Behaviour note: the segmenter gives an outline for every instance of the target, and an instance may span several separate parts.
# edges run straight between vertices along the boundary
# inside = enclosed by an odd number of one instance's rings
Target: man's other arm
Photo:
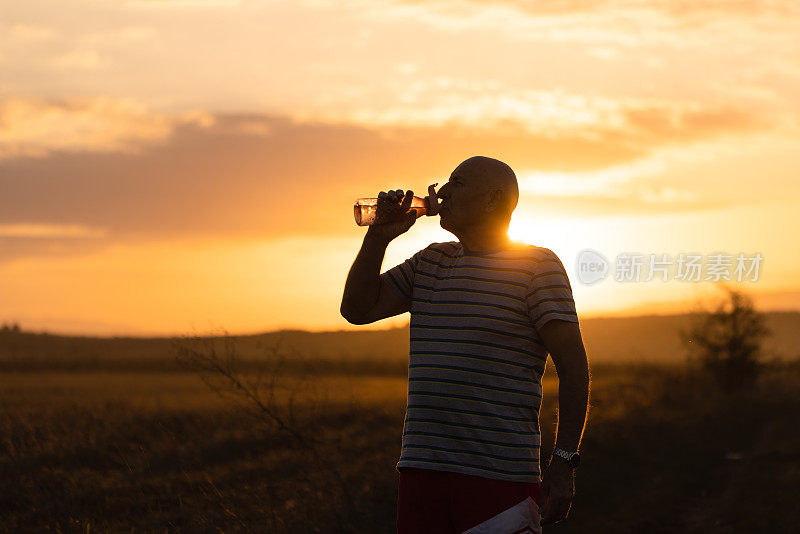
[[[570,452],[578,450],[585,425],[588,404],[589,384],[588,361],[578,323],[553,318],[542,326],[539,331],[541,337],[556,367],[559,381],[559,404],[556,446]],[[575,491],[573,471],[562,458],[554,456],[542,478],[542,505],[541,509],[542,525],[553,523],[564,519],[568,514]]]
[[[559,404],[556,446],[567,451],[578,451],[585,424],[588,404],[589,384],[588,360],[578,323],[555,319],[546,323],[540,330],[540,335],[555,365],[559,383]]]

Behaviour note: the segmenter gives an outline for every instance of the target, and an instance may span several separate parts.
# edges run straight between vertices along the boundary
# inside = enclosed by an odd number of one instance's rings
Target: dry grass
[[[397,479],[394,468],[399,452],[406,391],[405,376],[298,373],[295,365],[290,373],[280,366],[236,372],[235,357],[231,370],[244,388],[254,388],[253,396],[237,394],[235,384],[218,369],[202,368],[202,356],[211,350],[194,348],[200,356],[184,358],[185,372],[7,372],[0,376],[0,532],[329,532],[388,533],[394,530]],[[797,425],[799,366],[785,365],[762,377],[759,391],[749,398],[727,398],[715,392],[704,379],[677,367],[598,367],[593,370],[592,411],[583,444],[584,462],[577,479],[578,492],[570,520],[545,532],[791,532],[800,521],[793,497],[800,489],[800,432]],[[552,369],[547,371],[542,419],[543,443],[552,444],[552,424],[557,388]],[[216,355],[224,366],[227,351]]]

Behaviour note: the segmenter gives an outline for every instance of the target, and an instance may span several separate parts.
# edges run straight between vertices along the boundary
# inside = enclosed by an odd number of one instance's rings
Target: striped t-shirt
[[[539,467],[541,384],[547,353],[537,330],[552,318],[578,322],[568,276],[559,258],[549,249],[521,243],[495,251],[466,252],[459,241],[432,244],[380,275],[403,297],[410,299],[411,322],[408,397],[401,452],[397,467],[413,467],[457,472],[496,479],[526,482],[541,482]]]

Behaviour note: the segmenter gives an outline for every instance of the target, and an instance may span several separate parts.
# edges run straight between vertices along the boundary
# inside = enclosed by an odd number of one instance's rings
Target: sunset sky
[[[429,183],[444,183],[460,161],[477,154],[505,160],[517,173],[522,194],[508,233],[515,239],[553,249],[568,268],[580,316],[678,312],[712,292],[712,282],[661,281],[580,283],[575,273],[577,253],[590,247],[612,260],[620,253],[762,254],[759,281],[741,284],[763,309],[800,309],[800,30],[800,4],[795,0],[758,1],[470,0],[58,0],[0,1],[0,321],[17,322],[26,330],[105,335],[164,335],[225,329],[232,333],[252,333],[281,328],[354,329],[338,313],[344,281],[366,231],[353,220],[352,201],[391,188],[412,189],[422,197]],[[456,240],[431,217],[424,217],[388,248],[384,271],[432,242]],[[407,315],[375,323],[374,328],[405,323]]]

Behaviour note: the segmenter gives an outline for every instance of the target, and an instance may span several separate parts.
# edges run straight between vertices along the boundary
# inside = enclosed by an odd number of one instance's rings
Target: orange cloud
[[[570,213],[575,218],[606,216],[662,214],[670,213],[695,212],[722,208],[731,205],[728,200],[720,198],[700,198],[688,191],[675,189],[662,185],[653,186],[631,186],[622,191],[610,191],[594,195],[584,194],[567,196],[561,195],[550,195],[522,196],[518,205],[519,212],[558,214]]]
[[[30,44],[34,43],[38,43],[52,39],[56,32],[51,28],[36,25],[24,24],[14,24],[6,29],[7,35],[6,39],[16,40],[16,41]]]
[[[54,151],[67,151],[78,152],[93,151],[134,152],[144,144],[162,141],[168,137],[177,124],[194,123],[208,126],[213,119],[208,114],[192,113],[171,117],[150,112],[142,105],[132,100],[96,97],[47,100],[28,98],[9,98],[0,100],[0,159],[15,157],[43,157]],[[78,60],[91,59],[80,56]]]
[[[700,2],[675,1],[671,2],[654,2],[650,0],[550,0],[537,2],[526,0],[436,0],[432,1],[410,0],[401,0],[406,4],[423,5],[421,4],[444,6],[453,11],[471,6],[492,7],[500,5],[518,10],[523,13],[540,16],[598,12],[611,10],[626,11],[636,10],[657,12],[676,18],[682,19],[704,17],[716,17],[720,15],[754,17],[752,16],[788,16],[800,13],[797,3],[792,0],[772,0],[768,1],[758,0],[715,0]]]
[[[15,224],[0,224],[0,237],[50,238],[90,238],[103,237],[108,232],[99,228],[90,228],[84,225],[76,224],[63,225],[53,224],[34,224],[19,223]]]
[[[682,142],[730,132],[750,131],[769,126],[768,120],[730,106],[703,105],[699,103],[660,99],[617,99],[564,93],[560,91],[515,91],[480,85],[464,84],[441,77],[432,84],[418,83],[410,93],[409,104],[396,103],[388,106],[355,108],[349,111],[322,113],[322,117],[334,122],[345,122],[383,129],[400,126],[413,127],[442,127],[477,130],[510,131],[517,130],[550,138],[584,138],[596,140],[616,140],[620,142],[640,142],[645,145],[658,145],[668,142]]]
[[[683,106],[670,105],[662,106],[643,106],[635,105],[621,110],[622,124],[621,132],[640,143],[647,145],[656,145],[666,142],[684,142],[719,135],[766,128],[769,126],[764,119],[737,109],[726,107],[707,107],[695,105]]]
[[[63,247],[88,250],[117,241],[140,241],[186,237],[259,238],[305,235],[347,235],[353,231],[352,199],[390,188],[405,187],[421,191],[431,182],[443,182],[458,162],[473,154],[494,155],[520,170],[586,172],[639,160],[657,148],[726,133],[749,131],[758,121],[741,112],[643,108],[619,114],[620,124],[537,132],[511,121],[497,123],[491,128],[472,128],[454,123],[438,127],[365,127],[346,124],[299,122],[283,117],[260,115],[217,115],[206,121],[177,119],[143,114],[133,114],[160,127],[151,129],[122,128],[119,121],[110,141],[105,141],[97,130],[65,145],[50,142],[52,134],[38,136],[23,129],[23,140],[47,151],[32,158],[23,151],[0,161],[0,224],[83,225],[88,228],[102,228],[108,233],[88,239],[75,237],[60,249],[52,235],[47,239],[1,236],[5,256],[63,253]],[[648,194],[633,190],[635,198],[671,208],[686,200],[654,190]],[[136,138],[137,152],[129,151],[130,132],[156,132]],[[71,111],[43,106],[44,111],[55,109],[56,124]],[[561,199],[574,204],[581,199]]]
[[[198,8],[235,8],[239,7],[243,4],[243,0],[129,0],[126,7],[148,9],[165,9]]]

